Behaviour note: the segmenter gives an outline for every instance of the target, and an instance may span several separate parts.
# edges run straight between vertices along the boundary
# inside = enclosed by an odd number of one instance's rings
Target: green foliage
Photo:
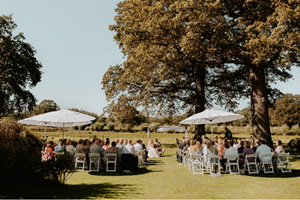
[[[115,127],[114,123],[111,123],[111,122],[107,124],[107,127],[108,131],[112,131],[116,128]]]
[[[140,126],[140,130],[142,131],[146,131],[147,133],[148,129],[148,124],[146,123],[142,123]]]
[[[39,63],[35,57],[36,52],[30,44],[25,42],[25,38],[22,32],[13,37],[13,33],[17,26],[13,21],[11,15],[9,16],[2,15],[0,18],[0,98],[0,117],[6,116],[11,113],[19,113],[32,110],[34,108],[36,100],[33,94],[28,89],[37,85],[37,83],[41,81],[42,72],[40,71],[42,67],[41,63]]]
[[[15,121],[10,119],[6,119],[2,118],[0,121],[0,173],[1,177],[9,177],[11,178],[18,177],[18,179],[36,179],[43,178],[41,174],[36,172],[40,167],[41,159],[41,155],[42,143],[36,137],[31,134],[20,124]]]
[[[247,107],[243,109],[236,112],[236,113],[244,116],[245,117],[239,120],[233,121],[233,125],[236,126],[247,126],[249,124],[251,127],[252,123],[252,113],[250,105],[249,107]]]
[[[38,172],[42,174],[43,174],[44,177],[51,180],[55,182],[58,182],[64,184],[74,172],[74,168],[73,155],[68,153],[64,153],[66,154],[59,155],[55,160],[54,158],[49,160],[45,162],[42,162],[41,167]]]
[[[124,124],[125,128],[126,131],[131,132],[133,131],[133,125],[131,124]]]
[[[299,124],[295,124],[297,125],[293,125],[292,128],[293,132],[297,135],[299,134],[300,130]]]
[[[86,131],[90,131],[91,130],[91,126],[86,126],[84,130]]]
[[[56,111],[60,109],[60,107],[52,100],[46,100],[48,99],[44,100],[38,105],[36,106],[35,107],[32,112],[32,115],[37,115],[53,111]]]
[[[248,123],[245,127],[245,131],[248,133],[252,133],[252,126],[249,124]]]
[[[92,125],[92,130],[95,131],[103,131],[104,127],[105,126],[103,122],[96,122],[96,123]]]
[[[276,99],[274,106],[270,110],[271,124],[273,125],[277,125],[281,126],[285,124],[286,124],[290,127],[296,124],[300,124],[300,95],[295,95],[287,93],[288,94],[284,94],[281,98]]]
[[[289,130],[290,129],[287,124],[283,124],[280,128],[281,133],[285,135],[286,135],[286,134]]]

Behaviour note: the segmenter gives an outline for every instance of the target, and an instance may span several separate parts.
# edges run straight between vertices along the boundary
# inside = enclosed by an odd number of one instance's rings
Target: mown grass
[[[12,183],[0,183],[0,198],[75,198],[77,199],[88,198],[139,199],[211,199],[209,198],[219,199],[299,199],[300,195],[300,156],[292,152],[291,163],[293,173],[282,174],[280,173],[266,175],[262,173],[258,175],[235,175],[223,174],[222,177],[212,177],[208,174],[202,175],[194,175],[185,167],[177,163],[175,153],[176,151],[175,138],[182,138],[183,134],[151,133],[151,137],[158,138],[166,148],[166,152],[163,157],[152,159],[148,159],[148,163],[140,167],[139,171],[131,175],[120,172],[116,173],[97,172],[77,172],[68,180],[66,185],[58,185],[46,183],[30,183],[26,184],[22,183],[17,180],[12,180]],[[142,138],[146,143],[147,139],[147,133],[99,133],[99,137],[109,137],[112,139],[121,138],[128,138],[133,139]],[[76,135],[76,138],[89,138],[90,133],[83,135]],[[279,139],[289,140],[289,138],[281,138]]]

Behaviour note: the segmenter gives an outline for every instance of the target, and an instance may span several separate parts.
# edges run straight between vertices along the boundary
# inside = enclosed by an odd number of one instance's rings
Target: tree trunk
[[[196,87],[196,91],[195,108],[195,113],[198,113],[204,111],[205,107],[205,70],[202,70],[198,72],[196,77],[195,79]],[[205,135],[205,125],[196,125],[195,128],[195,134],[194,139],[199,140],[201,140],[202,135]]]
[[[268,92],[266,87],[264,67],[259,67],[253,66],[250,70],[250,78],[249,76],[250,82],[251,102],[252,114],[253,134],[255,138],[260,139],[265,139],[267,140],[267,144],[272,146],[273,148],[273,144],[272,142],[269,121],[269,116],[268,109],[269,105],[268,98]]]

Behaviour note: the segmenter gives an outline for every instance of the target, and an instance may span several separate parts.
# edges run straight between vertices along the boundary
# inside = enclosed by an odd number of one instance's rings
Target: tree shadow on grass
[[[138,171],[136,172],[130,173],[130,174],[122,172],[108,172],[104,171],[96,172],[89,172],[90,175],[101,176],[132,176],[141,175],[149,173],[158,172],[162,172],[162,170],[151,170],[147,169],[147,166],[150,165],[156,165],[163,164],[165,163],[160,160],[149,160],[147,163],[147,164],[140,166]]]
[[[300,170],[292,170],[292,173],[280,173],[282,172],[276,173],[265,174],[262,172],[259,173],[261,174],[250,174],[252,175],[246,174],[246,176],[262,177],[267,178],[291,178],[300,177]]]
[[[6,184],[1,183],[0,185],[1,189],[0,196],[1,199],[5,198],[14,199],[18,198],[33,199],[57,198],[62,199],[78,199],[101,198],[123,198],[127,196],[128,192],[132,195],[138,195],[135,185],[131,184],[113,184],[109,183],[97,184],[90,184],[70,185],[48,184],[50,183],[44,184],[31,183],[25,184],[18,184],[14,183]]]

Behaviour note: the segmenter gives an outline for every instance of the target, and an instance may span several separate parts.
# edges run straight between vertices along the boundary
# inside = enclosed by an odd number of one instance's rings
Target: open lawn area
[[[43,184],[38,183],[34,184],[28,184],[20,183],[16,180],[12,180],[12,183],[0,183],[0,198],[74,198],[78,199],[85,198],[103,198],[126,199],[206,199],[214,198],[221,199],[300,199],[300,155],[291,154],[291,165],[293,172],[284,174],[280,173],[271,174],[247,175],[235,175],[223,174],[222,177],[212,177],[208,174],[202,175],[194,175],[185,167],[177,163],[175,153],[177,149],[175,142],[176,137],[182,138],[183,134],[154,133],[150,136],[154,138],[159,138],[166,150],[163,157],[148,160],[147,164],[141,166],[138,172],[131,174],[127,174],[122,172],[114,173],[108,173],[101,171],[100,173],[84,171],[85,172],[75,172],[65,185]],[[146,134],[142,135],[137,133],[116,133],[109,138],[113,139],[122,137],[134,139],[141,138],[146,142]],[[288,138],[283,138],[285,143]]]

